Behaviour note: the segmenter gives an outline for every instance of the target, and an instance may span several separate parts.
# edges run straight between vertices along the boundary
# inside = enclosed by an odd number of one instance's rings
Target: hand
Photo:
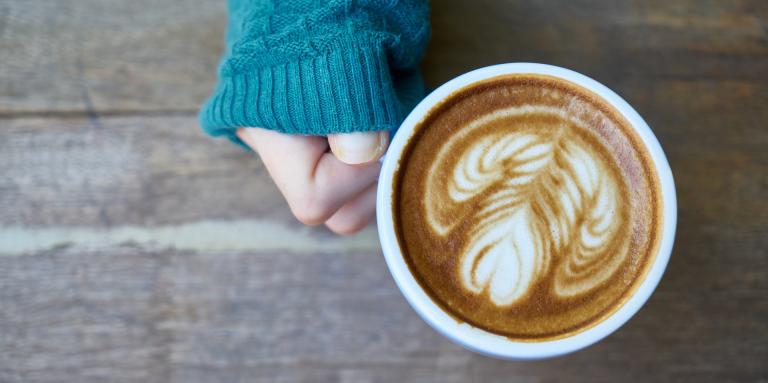
[[[295,217],[304,224],[313,225],[324,223],[332,231],[339,234],[352,234],[364,228],[372,219],[375,213],[376,188],[380,167],[378,160],[385,151],[389,142],[389,133],[385,131],[331,135],[327,137],[288,135],[261,128],[241,128],[236,132],[239,138],[259,154],[266,168],[286,200]]]

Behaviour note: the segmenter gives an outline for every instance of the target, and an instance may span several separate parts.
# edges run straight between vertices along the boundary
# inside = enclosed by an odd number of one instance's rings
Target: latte
[[[415,278],[431,299],[456,319],[497,334],[524,341],[543,341],[569,336],[592,327],[620,308],[643,280],[657,253],[662,221],[662,204],[658,180],[650,155],[632,127],[610,104],[584,88],[551,76],[527,75],[504,75],[470,85],[455,92],[431,110],[420,123],[404,149],[394,177],[392,206],[396,235],[404,258]]]

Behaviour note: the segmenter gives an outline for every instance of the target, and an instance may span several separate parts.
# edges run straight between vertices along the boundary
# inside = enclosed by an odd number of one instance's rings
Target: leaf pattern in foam
[[[619,203],[620,181],[610,169],[606,159],[573,133],[573,122],[566,120],[559,124],[544,127],[496,130],[488,130],[481,136],[469,134],[483,125],[481,120],[451,138],[438,153],[426,181],[431,193],[425,193],[427,217],[433,230],[445,236],[459,223],[471,218],[473,223],[467,233],[467,239],[459,264],[459,280],[466,289],[477,294],[487,292],[492,302],[499,306],[511,305],[526,295],[539,278],[549,273],[555,263],[553,291],[558,297],[569,297],[588,292],[611,276],[624,259],[628,250],[628,232],[616,219],[625,207]],[[517,111],[509,110],[505,115],[513,117]],[[497,113],[493,118],[505,117],[504,113]],[[467,146],[468,137],[474,140]]]

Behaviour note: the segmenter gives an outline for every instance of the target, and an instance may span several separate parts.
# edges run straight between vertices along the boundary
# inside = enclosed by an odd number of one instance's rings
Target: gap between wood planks
[[[371,226],[354,236],[346,237],[336,236],[303,226],[293,227],[274,222],[254,220],[239,220],[237,221],[201,221],[174,225],[152,226],[119,226],[107,228],[75,226],[71,227],[29,228],[17,226],[0,226],[0,256],[16,256],[41,252],[63,246],[72,246],[78,248],[106,248],[118,246],[122,244],[133,244],[148,248],[174,248],[180,250],[205,251],[287,251],[292,253],[351,252],[378,252],[380,248],[375,228]]]
[[[177,109],[120,110],[118,109],[94,110],[92,113],[86,110],[77,109],[73,110],[33,110],[11,111],[0,111],[0,119],[44,118],[86,118],[93,114],[97,117],[101,118],[118,117],[192,117],[197,115],[199,109],[188,109],[181,108]]]

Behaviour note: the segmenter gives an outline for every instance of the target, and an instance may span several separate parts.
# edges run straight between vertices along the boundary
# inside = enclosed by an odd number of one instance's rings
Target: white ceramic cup
[[[506,359],[540,359],[569,353],[591,345],[615,331],[632,317],[648,299],[658,284],[669,260],[675,233],[677,214],[675,187],[670,167],[658,141],[647,124],[629,104],[605,86],[588,77],[570,70],[554,66],[534,63],[510,63],[481,68],[462,75],[442,85],[426,97],[407,117],[393,138],[384,160],[377,191],[377,220],[379,236],[387,265],[397,285],[411,306],[431,327],[450,339],[466,348],[485,355]],[[651,155],[661,183],[661,192],[663,200],[663,224],[659,249],[653,264],[641,284],[634,293],[615,313],[589,329],[562,339],[538,342],[520,342],[482,330],[466,323],[459,323],[443,311],[423,290],[410,271],[403,257],[394,231],[392,209],[392,179],[404,147],[413,134],[415,127],[432,107],[458,89],[479,81],[505,74],[537,74],[557,77],[579,85],[597,94],[618,110],[637,132]]]

